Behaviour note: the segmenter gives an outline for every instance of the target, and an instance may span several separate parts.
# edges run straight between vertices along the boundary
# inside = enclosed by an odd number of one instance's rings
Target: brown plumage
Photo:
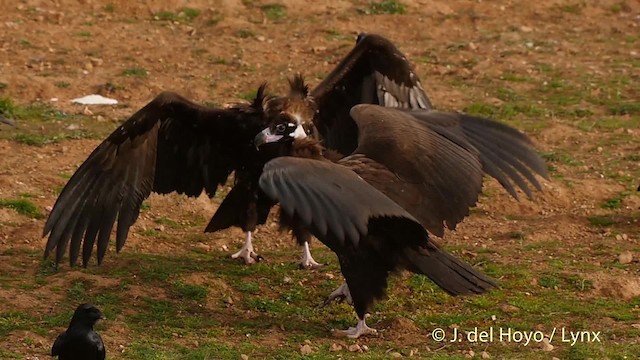
[[[428,276],[449,294],[458,295],[482,293],[496,285],[491,279],[442,250],[430,239],[425,226],[432,232],[441,232],[445,221],[451,228],[458,223],[475,203],[481,189],[482,169],[478,153],[471,145],[461,146],[425,126],[421,121],[402,111],[371,105],[359,105],[353,109],[352,115],[360,127],[359,144],[354,153],[334,163],[323,156],[324,148],[314,139],[294,139],[284,137],[278,140],[287,150],[289,157],[280,157],[267,163],[260,178],[260,189],[279,204],[286,224],[291,225],[296,236],[303,236],[307,230],[335,252],[348,285],[359,320],[358,327],[346,334],[355,337],[371,331],[364,322],[364,317],[375,301],[384,296],[389,273],[403,269]]]
[[[142,201],[153,192],[164,194],[174,191],[189,196],[199,196],[203,190],[212,197],[219,186],[225,183],[231,172],[235,171],[237,183],[242,187],[245,178],[253,176],[256,166],[260,171],[264,163],[252,142],[255,136],[267,124],[263,108],[265,100],[263,84],[259,89],[255,100],[250,104],[242,104],[226,109],[207,108],[196,104],[174,93],[164,92],[133,115],[96,148],[74,174],[61,192],[44,227],[44,235],[50,234],[45,249],[45,257],[56,250],[56,263],[60,262],[69,244],[70,265],[74,265],[82,249],[82,265],[87,265],[96,243],[98,264],[102,261],[107,250],[111,231],[117,220],[116,247],[117,252],[124,246],[130,227],[137,219]],[[248,209],[249,216],[253,227],[259,220],[254,209]],[[232,212],[238,209],[226,209]]]

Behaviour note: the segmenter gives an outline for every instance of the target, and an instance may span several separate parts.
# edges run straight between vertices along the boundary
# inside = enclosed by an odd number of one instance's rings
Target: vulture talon
[[[252,243],[251,231],[247,231],[246,234],[245,242],[242,248],[237,252],[231,255],[231,258],[236,259],[240,258],[248,265],[265,259],[263,257],[255,252],[253,248]]]
[[[332,330],[333,336],[337,337],[341,337],[358,338],[364,335],[377,335],[377,330],[366,325],[365,320],[360,320],[360,318],[356,327],[351,327],[346,330]]]
[[[350,291],[346,282],[345,282],[327,296],[323,303],[322,307],[326,306],[334,300],[336,300],[336,303],[341,303],[345,301],[348,304],[352,305],[353,301],[351,296]]]

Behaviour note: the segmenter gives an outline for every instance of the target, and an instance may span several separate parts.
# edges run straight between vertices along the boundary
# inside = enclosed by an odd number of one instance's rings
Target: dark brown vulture
[[[533,173],[546,176],[545,164],[533,151],[527,137],[513,128],[493,121],[456,113],[447,113],[425,110],[411,111],[364,104],[352,107],[350,115],[357,125],[357,145],[353,152],[335,163],[326,160],[323,149],[316,140],[294,132],[302,123],[274,123],[257,136],[256,144],[277,142],[288,148],[289,157],[280,157],[266,163],[259,182],[260,188],[273,200],[279,203],[283,214],[312,234],[336,253],[347,285],[340,287],[349,293],[358,317],[358,325],[341,333],[353,337],[376,332],[365,324],[365,314],[384,294],[389,273],[403,269],[427,276],[450,295],[480,294],[496,285],[492,280],[446,252],[430,239],[427,231],[442,236],[445,227],[453,229],[469,212],[469,208],[475,205],[482,187],[483,172],[489,168],[507,189],[513,190],[511,180],[528,193],[529,189],[523,177],[536,187],[540,187]]]
[[[236,172],[236,186],[243,187],[247,178],[255,177],[256,181],[264,163],[253,143],[254,138],[267,124],[264,112],[266,102],[264,85],[258,89],[256,99],[250,104],[242,104],[226,109],[205,108],[173,93],[163,93],[137,112],[98,146],[73,175],[60,194],[44,226],[44,235],[50,234],[45,249],[45,258],[55,249],[56,263],[60,262],[69,244],[70,263],[73,267],[82,249],[82,262],[86,267],[96,243],[97,259],[100,265],[107,249],[111,232],[117,219],[116,250],[120,251],[125,243],[130,226],[137,220],[142,201],[153,192],[163,194],[176,192],[190,196],[199,196],[203,190],[212,197],[219,186],[225,183],[231,172]],[[254,208],[243,215],[246,232],[255,227],[261,213]],[[234,188],[230,194],[245,191]],[[240,210],[223,208],[232,211],[236,216]]]
[[[308,90],[301,77],[296,77],[291,84],[292,88],[291,93],[299,95],[294,99],[283,98],[271,105],[274,114],[279,112],[298,119],[309,119],[300,106],[289,106],[292,100],[297,104],[307,104],[316,112],[313,122],[316,126],[308,122],[303,122],[307,133],[322,141],[323,145],[339,154],[349,154],[356,148],[358,136],[357,126],[349,114],[352,107],[358,104],[374,104],[389,107],[416,109],[431,109],[431,104],[413,68],[404,55],[387,39],[378,35],[361,33],[357,38],[355,46],[336,66],[326,78],[311,91],[311,97],[304,101],[300,101],[299,93],[307,97]],[[308,233],[299,229],[293,224],[287,224],[286,215],[282,220],[287,225],[291,225],[295,237],[303,249],[301,268],[314,268],[320,265],[311,256],[308,243],[310,239]]]

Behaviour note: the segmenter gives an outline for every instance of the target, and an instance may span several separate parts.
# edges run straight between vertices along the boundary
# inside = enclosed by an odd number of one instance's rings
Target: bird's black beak
[[[283,138],[283,135],[278,135],[272,134],[270,128],[267,128],[263,130],[254,138],[254,144],[257,150],[262,145],[266,143],[269,143],[276,142]]]

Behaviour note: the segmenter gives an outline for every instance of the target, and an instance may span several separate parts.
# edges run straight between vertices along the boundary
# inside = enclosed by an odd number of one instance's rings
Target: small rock
[[[249,358],[249,356],[245,354],[241,354],[240,356],[241,360],[248,360]]]
[[[263,36],[257,36],[256,39],[261,42],[267,41],[265,40],[267,39]]]
[[[351,352],[361,352],[363,351],[359,344],[353,344],[349,346],[348,349]]]
[[[93,69],[93,64],[90,62],[86,62],[83,67],[85,71],[86,70],[89,71]]]
[[[491,357],[489,353],[485,351],[482,351],[480,355],[482,359],[490,359]]]
[[[631,252],[629,251],[625,251],[618,256],[618,260],[620,263],[621,264],[627,264],[632,262],[633,260],[633,256]]]
[[[369,349],[367,345],[362,345],[361,348],[364,352],[367,352]]]
[[[93,113],[89,108],[85,106],[83,110],[83,114],[89,116],[93,115]]]
[[[334,343],[329,347],[330,352],[337,352],[342,351],[343,347],[340,345],[336,343]]]
[[[497,319],[496,315],[491,315],[491,319],[492,321],[496,321]]]
[[[69,131],[78,130],[80,128],[79,125],[75,124],[71,124],[65,128],[67,129],[65,130],[71,130]]]
[[[331,273],[326,273],[325,276],[329,279],[334,279],[335,277],[335,275]]]
[[[231,296],[227,297],[224,301],[225,303],[230,305],[234,303],[233,298]]]
[[[89,57],[90,63],[94,66],[101,66],[103,63],[104,62],[103,59],[92,57],[90,59]]]
[[[466,353],[465,357],[472,358],[475,356],[475,352],[473,350],[469,350],[467,354]]]
[[[283,282],[286,284],[288,284],[292,282],[292,279],[290,277],[286,276],[283,278]]]
[[[327,48],[324,46],[314,46],[316,47],[312,47],[312,52],[317,54],[318,53],[324,52]]]
[[[548,339],[546,338],[542,340],[542,350],[546,352],[549,352],[553,350],[554,348],[554,346],[550,344]]]
[[[392,352],[389,354],[391,358],[401,358],[404,356],[401,353],[397,352]]]
[[[532,28],[528,26],[521,26],[520,28],[520,32],[521,31],[525,33],[528,33],[533,31],[533,28]]]
[[[499,306],[501,310],[506,313],[515,313],[521,310],[517,307],[509,304],[503,304]]]
[[[310,345],[309,344],[305,344],[300,347],[300,351],[301,355],[308,355],[312,353],[313,351]]]

